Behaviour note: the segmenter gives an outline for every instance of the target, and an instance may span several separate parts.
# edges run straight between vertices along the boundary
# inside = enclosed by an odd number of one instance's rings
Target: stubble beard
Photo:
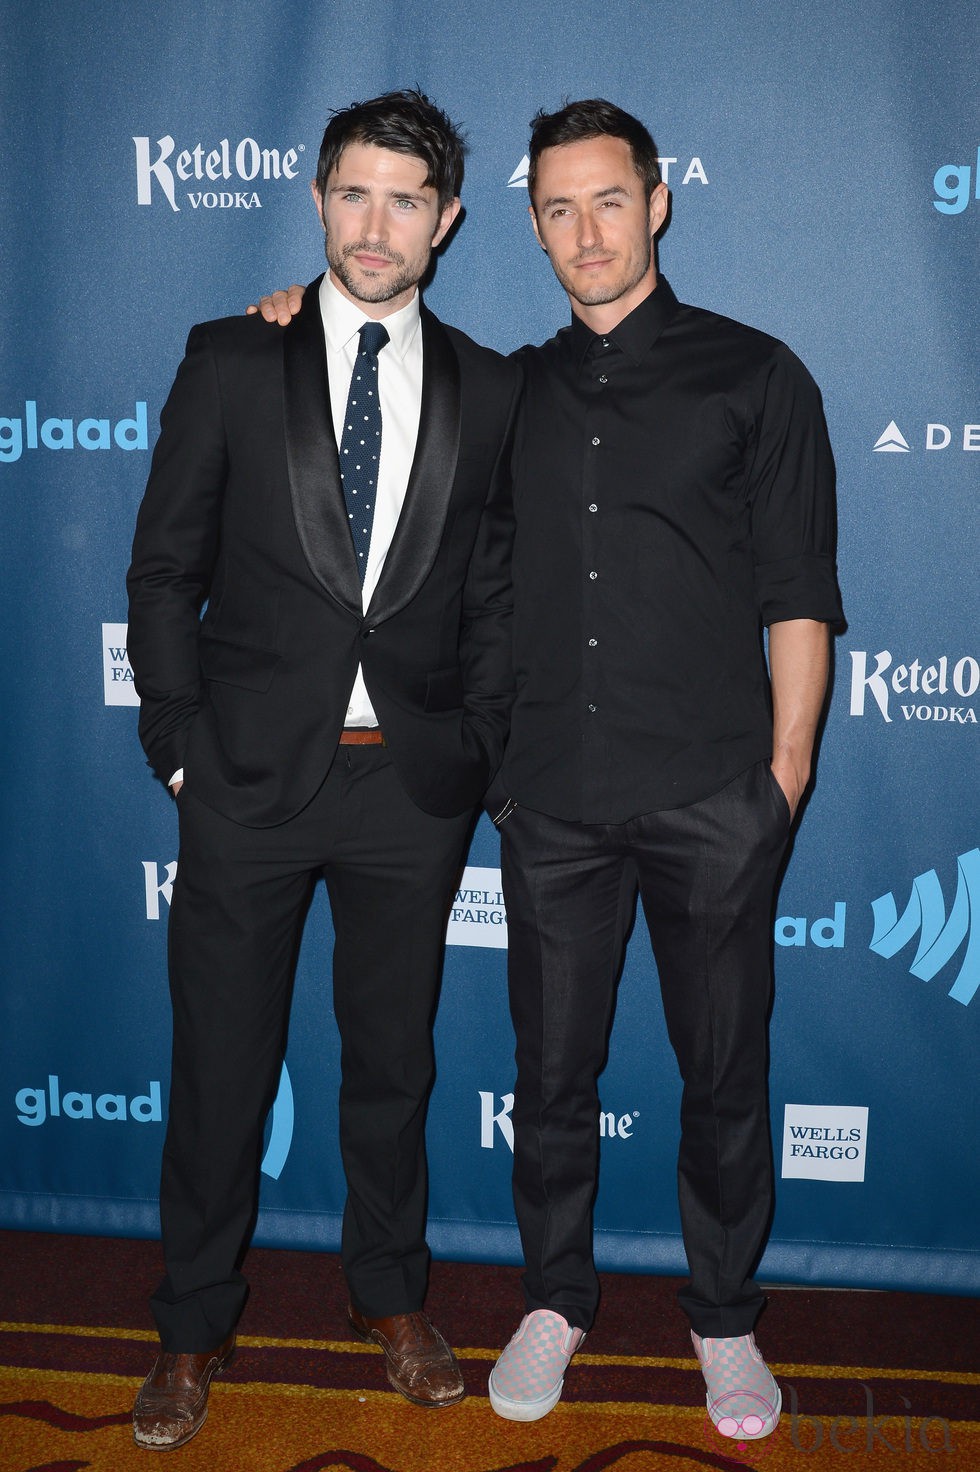
[[[588,254],[579,257],[566,268],[559,270],[552,259],[553,268],[561,285],[574,300],[585,306],[601,305],[616,301],[630,292],[643,280],[652,263],[652,239],[646,241],[646,247],[634,269],[617,282],[609,283],[596,282],[593,286],[585,286],[574,278],[574,266],[590,258]]]
[[[372,304],[386,302],[417,286],[428,263],[408,262],[405,257],[387,248],[362,241],[345,246],[340,252],[332,250],[328,236],[325,243],[326,258],[332,274],[341,282],[350,295],[357,300]],[[375,277],[359,268],[356,275],[351,266],[352,257],[359,252],[380,256],[394,263],[397,268],[395,274]]]

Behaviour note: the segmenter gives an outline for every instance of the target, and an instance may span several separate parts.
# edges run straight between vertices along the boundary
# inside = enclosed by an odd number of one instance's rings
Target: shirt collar
[[[389,335],[389,343],[385,349],[403,360],[408,352],[420,327],[420,298],[418,290],[404,307],[382,319],[370,318],[359,305],[353,302],[337,289],[326,271],[319,286],[319,303],[328,349],[334,352],[342,351],[358,334],[365,321],[381,320]]]
[[[639,363],[652,346],[678,309],[678,301],[665,277],[658,275],[656,288],[646,297],[612,330],[604,334],[597,334],[579,317],[573,313],[569,343],[571,353],[577,365],[581,366],[590,347],[597,341],[608,341],[634,362]]]

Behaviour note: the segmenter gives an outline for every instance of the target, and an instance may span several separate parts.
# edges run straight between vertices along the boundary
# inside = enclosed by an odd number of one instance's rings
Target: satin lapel
[[[371,621],[384,621],[404,607],[417,592],[431,569],[443,532],[458,459],[460,432],[460,376],[458,358],[443,325],[422,304],[423,362],[422,396],[418,440],[401,515],[377,586],[366,614]]]
[[[337,449],[330,410],[325,348],[318,296],[319,279],[307,288],[300,312],[283,331],[285,442],[293,512],[300,543],[314,577],[339,603],[361,617],[361,591],[340,478]]]

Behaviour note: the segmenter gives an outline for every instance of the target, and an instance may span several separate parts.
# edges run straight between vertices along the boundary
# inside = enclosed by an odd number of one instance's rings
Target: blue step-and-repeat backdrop
[[[143,765],[126,647],[124,573],[160,410],[192,322],[239,311],[263,290],[319,273],[323,246],[308,187],[328,109],[399,86],[420,84],[468,128],[465,220],[440,263],[428,298],[440,315],[503,351],[553,334],[568,310],[526,218],[527,120],[569,98],[606,94],[651,124],[674,203],[660,265],[681,298],[744,320],[787,340],[821,383],[839,470],[840,570],[847,614],[815,789],[778,897],[771,1095],[779,1204],[762,1274],[772,1280],[980,1292],[977,1041],[980,1036],[980,835],[977,760],[980,701],[976,512],[980,462],[977,325],[980,123],[976,108],[977,11],[971,0],[696,1],[683,7],[639,0],[572,1],[256,0],[256,4],[35,6],[4,0],[2,50],[0,456],[2,692],[0,818],[0,1226],[153,1235],[170,1063],[165,938],[177,843],[174,806]],[[495,833],[482,819],[452,911],[437,1036],[439,1075],[430,1116],[432,1246],[444,1256],[518,1260],[509,1192],[513,1044],[505,996],[506,925]],[[597,1217],[600,1264],[630,1270],[683,1271],[674,1182],[679,1087],[641,918],[631,941],[601,1098],[602,1172]],[[330,1004],[329,912],[321,892],[308,919],[280,1095],[269,1125],[258,1242],[336,1248],[343,1192],[335,1122],[339,1051]]]

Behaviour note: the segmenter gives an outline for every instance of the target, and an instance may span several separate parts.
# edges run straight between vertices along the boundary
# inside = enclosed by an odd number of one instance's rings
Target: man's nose
[[[387,214],[385,204],[381,202],[371,203],[366,220],[365,237],[377,241],[385,240],[387,233]]]
[[[579,213],[578,226],[578,243],[580,248],[589,249],[601,244],[601,233],[598,221],[593,212],[588,210],[584,210]]]

